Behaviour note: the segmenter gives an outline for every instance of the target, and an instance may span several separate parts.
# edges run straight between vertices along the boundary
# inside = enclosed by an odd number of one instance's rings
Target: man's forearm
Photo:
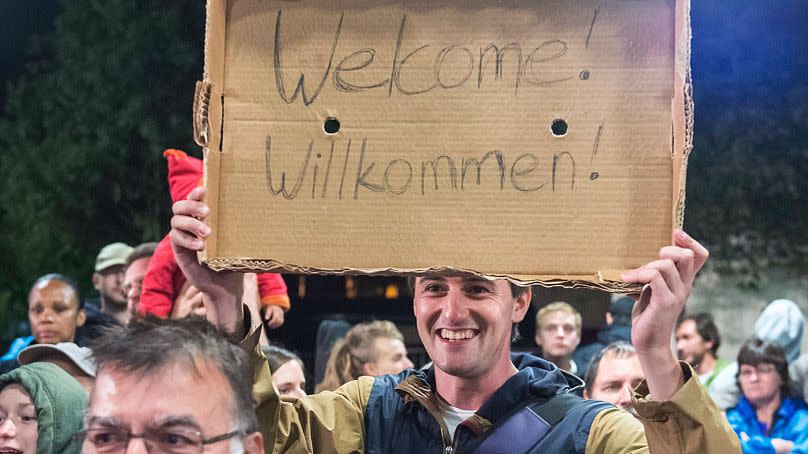
[[[684,384],[684,378],[681,367],[669,347],[656,349],[644,352],[638,351],[638,358],[644,373],[649,392],[652,399],[659,402],[670,400],[674,395]]]
[[[241,301],[242,289],[241,287],[230,292],[226,292],[214,294],[203,293],[203,300],[206,310],[206,318],[211,323],[222,333],[227,336],[232,336],[236,338],[243,338],[246,334],[244,324],[244,308]]]

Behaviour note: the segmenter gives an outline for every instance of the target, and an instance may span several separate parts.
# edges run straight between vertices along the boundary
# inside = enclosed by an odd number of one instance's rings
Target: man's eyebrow
[[[462,280],[464,282],[478,282],[493,283],[494,281],[492,280],[477,276],[466,276],[468,277],[463,277]]]
[[[446,277],[438,275],[428,275],[424,276],[420,276],[419,282],[429,281],[433,281],[442,282],[446,281]]]
[[[108,427],[120,427],[121,425],[116,419],[111,417],[93,416],[89,416],[86,420],[86,425],[89,426],[94,425],[98,425]]]
[[[183,426],[191,427],[196,430],[201,432],[201,428],[200,424],[196,420],[196,419],[189,415],[171,415],[160,419],[150,426],[162,427],[166,427]]]

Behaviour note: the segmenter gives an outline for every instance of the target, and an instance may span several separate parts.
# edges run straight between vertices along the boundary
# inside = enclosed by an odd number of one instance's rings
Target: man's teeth
[[[474,336],[474,332],[471,330],[463,330],[455,331],[446,329],[442,329],[440,333],[442,338],[446,339],[455,340],[468,339]]]

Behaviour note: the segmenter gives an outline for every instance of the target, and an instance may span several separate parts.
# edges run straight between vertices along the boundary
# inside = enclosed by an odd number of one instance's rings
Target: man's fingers
[[[674,245],[691,250],[694,254],[694,274],[700,270],[709,258],[709,251],[697,241],[688,235],[687,233],[680,229],[675,229],[673,235]]]
[[[672,260],[676,267],[683,282],[687,285],[691,285],[695,277],[695,254],[691,249],[687,249],[676,246],[666,246],[661,249],[659,255],[660,259],[667,259]]]
[[[211,232],[211,228],[198,219],[192,217],[181,215],[174,215],[171,220],[171,224],[172,230],[178,230],[200,239],[208,237]]]
[[[627,282],[646,284],[650,287],[653,294],[664,301],[668,301],[668,297],[677,292],[681,287],[681,282],[676,282],[678,279],[678,273],[672,261],[668,260],[659,260],[650,263],[642,267],[623,274],[623,279]]]
[[[175,202],[172,206],[172,211],[175,216],[187,216],[199,219],[203,219],[208,215],[210,210],[206,203],[200,201],[190,200],[182,200]]]
[[[655,286],[663,285],[672,293],[679,294],[686,290],[678,269],[673,260],[669,259],[661,259],[649,263],[637,269],[628,272],[624,274],[624,280],[630,282],[648,284]]]
[[[194,188],[185,199],[192,201],[203,201],[206,194],[206,188],[201,186]]]
[[[186,252],[201,251],[204,247],[204,242],[200,239],[181,230],[174,228],[169,232],[170,240],[172,244],[175,256],[178,256]]]

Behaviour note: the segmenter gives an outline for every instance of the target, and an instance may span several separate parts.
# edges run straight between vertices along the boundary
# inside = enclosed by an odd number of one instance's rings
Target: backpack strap
[[[569,410],[582,401],[581,397],[571,393],[565,393],[546,398],[535,399],[501,419],[488,432],[475,448],[470,451],[476,454],[507,454],[524,453],[537,444],[553,426],[563,420]]]

